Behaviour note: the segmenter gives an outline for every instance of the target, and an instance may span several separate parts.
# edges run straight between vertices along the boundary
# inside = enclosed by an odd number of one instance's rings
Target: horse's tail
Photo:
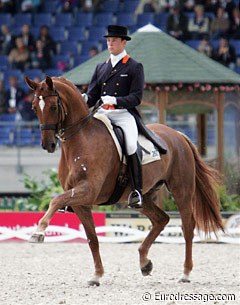
[[[211,232],[215,233],[219,230],[224,231],[224,227],[222,221],[220,210],[219,198],[218,195],[217,188],[221,183],[221,177],[219,172],[213,168],[206,165],[202,160],[196,148],[192,142],[186,137],[184,137],[192,150],[195,161],[195,168],[196,172],[195,177],[196,184],[195,197],[193,209],[194,217],[196,224],[197,229],[203,231],[207,235]]]

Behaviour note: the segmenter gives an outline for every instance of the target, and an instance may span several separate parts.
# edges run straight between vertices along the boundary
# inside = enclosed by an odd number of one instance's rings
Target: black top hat
[[[108,34],[103,37],[119,37],[129,41],[130,39],[131,41],[131,37],[128,36],[128,30],[127,28],[123,26],[113,25],[109,25],[108,28]]]

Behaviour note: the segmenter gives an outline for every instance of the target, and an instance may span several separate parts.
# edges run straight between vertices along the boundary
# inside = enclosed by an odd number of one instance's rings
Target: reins
[[[64,128],[62,126],[63,122],[62,113],[63,107],[61,98],[58,92],[55,89],[55,93],[53,94],[48,95],[44,96],[35,94],[34,96],[41,100],[53,96],[57,96],[58,99],[57,103],[58,109],[58,122],[55,124],[40,124],[40,129],[43,130],[54,130],[56,138],[62,142],[64,142],[78,132],[84,127],[88,124],[89,121],[98,110],[99,108],[102,104],[102,100],[100,98],[90,112],[89,111],[88,115],[83,118],[82,118],[68,126]],[[68,135],[69,136],[64,137],[64,133],[67,131],[80,124],[78,128]]]

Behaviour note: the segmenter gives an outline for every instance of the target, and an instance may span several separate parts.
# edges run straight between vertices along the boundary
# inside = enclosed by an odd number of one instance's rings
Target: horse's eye
[[[57,111],[57,106],[56,105],[52,105],[50,108],[51,111],[53,112]]]

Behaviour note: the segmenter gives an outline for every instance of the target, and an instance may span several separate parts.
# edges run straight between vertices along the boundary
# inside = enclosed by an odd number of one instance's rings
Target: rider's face
[[[126,40],[122,40],[122,38],[118,37],[107,37],[107,42],[108,50],[110,54],[117,55],[121,53],[125,48],[126,42]]]

